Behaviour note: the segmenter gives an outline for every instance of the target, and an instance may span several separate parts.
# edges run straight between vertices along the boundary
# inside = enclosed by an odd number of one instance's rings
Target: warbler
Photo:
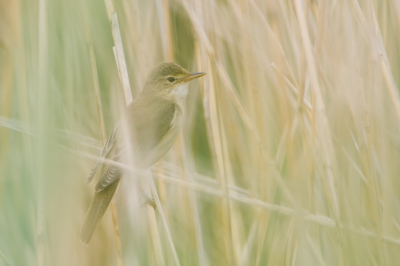
[[[185,100],[188,93],[188,82],[205,75],[203,72],[191,73],[177,64],[170,62],[164,62],[155,66],[147,77],[144,87],[137,97],[126,109],[121,119],[104,145],[101,157],[121,163],[144,169],[148,168],[162,158],[169,150],[177,138],[182,122],[185,109]],[[125,171],[119,166],[105,162],[102,166],[99,180],[95,188],[95,194],[87,213],[80,237],[81,242],[88,244],[98,224],[110,203],[120,183]],[[93,168],[87,181],[91,181],[100,163],[101,159]]]

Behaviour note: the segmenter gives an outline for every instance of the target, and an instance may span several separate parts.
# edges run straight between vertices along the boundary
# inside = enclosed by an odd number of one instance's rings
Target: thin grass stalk
[[[201,202],[198,202],[195,193],[192,192],[190,195],[193,208],[194,208],[193,213],[194,218],[193,219],[195,224],[196,244],[199,260],[199,264],[204,266],[209,265],[209,260],[206,253],[204,245],[204,240],[203,240],[201,224],[199,210],[198,206],[201,206]],[[196,63],[197,69],[206,69],[206,66],[202,60],[201,56],[204,52],[202,52],[197,40],[196,39],[194,49],[195,53]],[[193,182],[193,179],[188,176],[186,178]],[[203,86],[200,87],[204,87],[204,82],[205,81],[201,80]],[[196,7],[198,11],[200,9]],[[204,100],[204,95],[203,98]]]
[[[37,157],[38,198],[37,221],[37,253],[38,265],[41,266],[47,265],[47,258],[48,254],[47,246],[46,223],[46,217],[45,196],[46,190],[45,186],[46,182],[46,172],[45,168],[46,162],[45,156],[41,156],[46,153],[46,145],[45,141],[46,135],[46,130],[49,116],[46,108],[48,105],[47,70],[48,37],[47,26],[47,0],[39,0],[39,37],[39,52],[38,82],[37,107],[39,108],[37,120],[38,133],[38,137],[36,149]]]
[[[207,33],[204,30],[204,22],[200,20],[194,9],[188,5],[186,1],[181,3],[182,4],[190,19],[196,32],[199,45],[199,49],[201,58],[206,59],[203,65],[202,69],[204,69],[208,76],[209,83],[205,86],[203,97],[203,107],[205,120],[206,122],[207,136],[212,155],[213,164],[217,171],[216,175],[220,186],[225,187],[223,161],[219,131],[218,118],[218,110],[216,104],[215,86],[214,71],[210,60],[215,61],[215,51],[212,47],[212,45]],[[226,252],[225,253],[224,262],[230,264],[231,260],[232,247],[229,210],[228,199],[224,199],[222,209],[221,216],[222,226],[224,230],[224,243]]]
[[[299,96],[299,91],[290,81],[280,70],[274,63],[271,63],[271,67],[275,70],[277,74],[282,75],[286,84],[291,91],[293,93],[299,98],[297,99],[301,99],[301,96]],[[312,107],[310,103],[303,97],[302,100],[303,103],[302,103],[308,112],[307,113],[308,118],[311,120],[311,115]]]
[[[156,218],[154,208],[150,204],[146,204],[145,208],[147,214],[151,239],[154,253],[155,265],[165,265],[162,247]],[[142,190],[146,192],[148,191],[153,191],[152,182],[147,180],[153,180],[151,173],[147,173],[149,174],[145,175],[146,180],[141,180],[140,185]],[[159,200],[155,202],[157,209],[161,208],[160,202]],[[156,194],[153,194],[154,199]]]
[[[96,104],[98,116],[98,120],[100,129],[100,136],[102,144],[102,146],[105,144],[106,140],[106,133],[104,120],[102,104],[101,100],[99,84],[97,71],[97,67],[93,44],[92,37],[90,32],[88,28],[86,31],[89,49],[90,58],[91,64],[93,84],[94,91],[96,99]]]
[[[233,262],[236,266],[239,263],[242,251],[241,241],[242,237],[242,233],[240,230],[241,226],[240,226],[242,217],[238,215],[238,210],[228,197],[231,192],[230,188],[231,184],[234,184],[234,181],[232,173],[232,167],[230,163],[227,147],[227,135],[225,131],[225,127],[222,119],[222,115],[220,112],[219,121],[220,128],[222,139],[221,137],[221,141],[222,151],[224,156],[225,178],[225,187],[227,204],[229,219],[229,227],[230,231],[229,233],[232,240],[231,248],[234,258]],[[221,113],[221,108],[219,110]]]
[[[125,57],[122,44],[121,34],[119,29],[118,22],[117,13],[113,10],[110,16],[111,18],[112,31],[115,45],[113,48],[115,58],[122,87],[124,93],[126,106],[128,106],[133,100],[126,66]],[[157,223],[153,207],[149,204],[146,204],[146,210],[148,218],[152,243],[153,244],[154,254],[156,265],[164,265],[164,258],[162,254],[162,250],[161,245],[160,238],[157,226]],[[145,192],[146,190],[148,195],[149,188],[147,184],[142,185]],[[117,220],[113,218],[113,222]],[[107,6],[110,7],[110,5]]]
[[[202,233],[200,217],[198,205],[199,205],[196,195],[194,191],[189,189],[185,186],[181,185],[182,195],[183,202],[185,206],[185,212],[187,216],[193,218],[187,220],[194,228],[190,228],[193,232],[196,243],[196,247],[198,252],[197,256],[199,261],[199,265],[209,265],[209,264],[204,248],[204,243]],[[183,134],[180,134],[175,145],[177,159],[180,165],[181,170],[178,174],[180,179],[185,180],[189,182],[193,182],[193,178],[190,173],[191,163],[193,159],[188,150],[187,152],[187,145],[185,145]],[[204,69],[201,67],[197,67],[197,69]]]
[[[132,96],[130,83],[124,54],[122,42],[121,35],[119,28],[117,15],[116,11],[111,14],[111,23],[112,31],[115,47],[116,63],[117,63],[119,75],[126,102],[127,107],[133,100]]]
[[[117,16],[116,12],[112,12],[111,17],[112,29],[115,46],[114,50],[116,56],[116,60],[125,97],[127,107],[133,100],[130,87],[123,48],[120,31],[119,29]],[[157,264],[163,264],[164,262],[161,245],[154,209],[151,205],[147,204],[146,208],[149,219],[150,227],[155,255],[156,260]],[[148,178],[149,185],[157,204],[159,204],[157,208],[160,214],[164,226],[174,259],[176,265],[180,265],[179,261],[172,239],[158,196],[155,187],[154,182],[152,178]],[[106,4],[107,8],[109,8],[113,5]]]
[[[197,199],[195,191],[194,191],[183,185],[181,185],[184,195],[188,202],[190,208],[186,208],[187,212],[189,212],[192,219],[194,230],[194,235],[196,243],[197,252],[197,256],[199,261],[199,265],[209,265],[208,259],[206,253],[204,249],[204,242],[202,234],[201,222],[200,217],[198,204],[199,206],[200,204]],[[193,183],[193,178],[190,172],[190,168],[189,164],[192,159],[188,151],[184,150],[186,146],[181,145],[182,151],[183,156],[182,161],[183,174],[182,172],[183,177],[182,179],[188,182]],[[185,161],[183,158],[186,158]]]
[[[317,257],[318,265],[325,266],[327,265],[324,260],[324,259],[321,255],[321,253],[318,246],[317,246],[315,242],[307,232],[304,232],[307,242],[313,251],[316,259]]]
[[[315,120],[316,126],[315,124],[316,136],[322,143],[321,144],[322,161],[326,169],[327,180],[324,180],[325,185],[328,192],[328,197],[335,217],[339,219],[339,210],[335,179],[332,170],[333,165],[332,159],[333,145],[332,147],[330,132],[326,116],[325,109],[318,80],[317,72],[314,59],[309,35],[303,5],[299,0],[294,0],[296,12],[300,28],[306,60],[308,68],[313,91],[313,95],[315,98],[314,106],[316,114]]]
[[[172,38],[171,25],[169,11],[169,1],[167,0],[157,0],[157,9],[158,13],[161,32],[162,45],[164,57],[167,61],[173,62],[174,60],[174,52]]]
[[[222,178],[224,179],[223,183],[221,184],[225,191],[226,195],[226,213],[228,221],[227,230],[230,251],[227,255],[233,254],[233,259],[232,263],[236,265],[240,262],[242,254],[242,248],[241,241],[243,235],[240,229],[242,228],[241,224],[242,220],[239,214],[239,210],[232,203],[229,199],[230,190],[229,187],[235,182],[232,173],[232,166],[230,161],[227,141],[228,137],[225,129],[229,128],[228,122],[224,122],[224,115],[227,115],[226,120],[230,114],[225,111],[230,109],[226,107],[222,104],[226,101],[222,101],[217,105],[218,125],[219,134],[217,135],[221,143],[221,154],[223,163],[220,167],[224,167]],[[259,131],[250,118],[245,108],[233,87],[226,72],[218,58],[215,58],[216,70],[219,78],[218,80],[219,88],[225,88],[228,93],[228,95],[232,97],[234,104],[246,126],[252,131],[252,135],[256,142],[261,144]],[[223,91],[218,90],[219,99],[225,98],[223,93]],[[263,175],[262,170],[259,175]],[[219,52],[216,55],[223,54]],[[210,102],[216,104],[212,101]]]
[[[161,206],[162,206],[160,201],[158,195],[154,182],[153,177],[152,179],[150,175],[149,180],[150,180],[149,185],[150,183],[152,193],[154,197],[155,202],[158,207],[157,209],[159,213],[162,220],[163,225],[164,225],[167,237],[167,240],[171,249],[173,256],[175,264],[176,265],[180,265],[179,259],[177,255],[170,231],[168,226],[167,221],[164,214]]]
[[[103,146],[105,143],[105,127],[102,112],[101,99],[98,85],[97,68],[95,64],[94,52],[92,47],[90,47],[90,52],[92,68],[92,73],[94,82],[94,86],[96,98],[96,105],[98,113],[100,132],[102,144]],[[123,264],[121,248],[121,243],[119,233],[118,223],[117,218],[117,214],[114,201],[113,200],[110,204],[111,215],[113,226],[114,237],[116,245],[117,255],[117,265],[122,266]],[[118,72],[119,70],[119,65],[117,60]],[[114,52],[115,54],[115,49]]]
[[[169,11],[169,5],[168,0],[158,0],[156,3],[159,24],[160,26],[160,31],[162,43],[163,57],[165,61],[174,62],[174,54],[171,29],[171,25]],[[161,202],[165,202],[167,197],[165,184],[162,180],[158,180],[158,187],[160,194]],[[181,134],[179,134],[178,139],[174,145],[178,158],[180,153],[179,145],[181,140]],[[158,171],[163,171],[161,162],[160,161]]]
[[[394,80],[387,56],[385,48],[382,37],[379,30],[379,26],[377,22],[375,12],[372,6],[373,18],[373,29],[370,30],[368,23],[358,3],[356,0],[351,0],[350,2],[357,17],[370,43],[372,55],[374,59],[380,61],[381,70],[385,79],[389,93],[393,102],[393,105],[396,111],[397,116],[400,122],[400,99],[397,87]]]
[[[224,53],[220,48],[222,44],[219,39],[217,34],[213,31],[209,30],[207,33],[210,42],[214,48],[208,54],[208,69],[210,73],[210,101],[211,127],[214,138],[214,142],[216,154],[216,162],[215,166],[217,170],[216,176],[220,187],[225,191],[225,197],[222,201],[221,222],[223,229],[226,254],[226,263],[229,264],[237,265],[240,259],[238,254],[235,250],[239,251],[241,247],[238,241],[241,237],[235,237],[236,233],[234,211],[235,207],[229,198],[230,190],[229,188],[232,180],[229,175],[229,159],[225,142],[224,125],[223,120],[224,114],[227,109],[223,108],[224,101],[218,101],[224,97],[223,90],[224,84],[218,74],[217,62],[220,62]],[[214,2],[208,1],[205,6],[211,11],[207,20],[202,21],[203,27],[209,27],[216,23],[217,14],[214,9]],[[256,138],[259,136],[256,131]],[[230,95],[234,95],[232,92]]]
[[[174,62],[174,48],[172,39],[172,35],[171,20],[169,10],[169,0],[158,0],[156,3],[159,23],[160,27],[160,31],[162,42],[162,46],[164,61]],[[177,255],[170,231],[169,230],[167,220],[165,215],[161,206],[161,202],[162,201],[158,200],[160,208],[158,210],[160,213],[164,227],[165,227],[167,236],[167,240],[169,244],[172,249],[173,258],[176,265],[180,265],[179,259]],[[175,153],[178,160],[182,164],[184,164],[185,160],[183,157],[182,152],[183,143],[182,134],[179,134],[174,146]],[[154,180],[150,180],[149,183],[151,189],[154,197],[158,199],[158,195],[154,184]],[[166,190],[164,181],[158,180],[159,189],[165,192]],[[186,195],[185,188],[181,187],[184,191],[184,195]]]
[[[249,2],[252,9],[251,11],[254,11],[261,21],[269,36],[273,42],[274,43],[270,46],[274,45],[278,48],[274,49],[277,51],[282,58],[286,67],[289,72],[289,77],[291,82],[294,83],[295,87],[300,88],[299,84],[297,84],[297,81],[294,75],[291,67],[289,62],[288,61],[284,50],[279,40],[272,29],[271,28],[266,18],[262,13],[257,5],[254,1],[255,0],[250,0]]]
[[[169,5],[168,0],[158,0],[157,3],[161,33],[163,44],[163,49],[164,57],[167,61],[174,62],[174,50],[172,38],[172,32],[169,11]],[[155,185],[152,177],[149,181],[150,186],[157,205],[159,206],[158,211],[162,220],[165,230],[167,236],[167,240],[171,249],[175,265],[180,265],[179,259],[173,241],[172,236],[169,229],[166,217],[164,214],[161,203],[159,199]],[[182,152],[183,143],[182,134],[179,134],[177,141],[175,143],[175,149],[176,155],[181,163],[184,165],[185,161]],[[165,190],[165,186],[163,182],[159,182],[162,189]],[[188,194],[184,189],[184,195]]]
[[[104,146],[106,142],[106,136],[105,127],[102,104],[101,102],[100,91],[97,72],[97,68],[95,56],[93,47],[92,38],[90,33],[87,29],[87,35],[89,47],[89,51],[91,63],[92,70],[93,86],[95,94],[97,111],[99,124],[100,134],[102,146]],[[110,205],[112,221],[117,253],[117,262],[119,266],[123,266],[121,247],[119,232],[116,209],[114,201],[112,201]]]
[[[12,107],[11,105],[12,101],[12,80],[11,75],[12,77],[12,71],[11,66],[2,66],[3,68],[2,69],[6,68],[0,77],[1,81],[0,85],[3,89],[2,90],[1,104],[0,111],[3,115],[7,117],[11,115],[10,114]],[[8,143],[9,139],[9,132],[5,130],[1,130],[0,133],[0,139],[5,142],[3,143]],[[6,149],[3,149],[0,153],[0,157],[6,156]],[[4,170],[5,172],[6,163],[5,165],[4,163],[0,165],[0,170]],[[0,191],[1,193],[4,191]]]
[[[191,207],[191,213],[193,217],[194,228],[195,240],[196,240],[197,256],[199,261],[199,265],[205,265],[203,266],[209,265],[209,260],[208,260],[206,252],[204,248],[204,242],[201,225],[201,221],[199,211],[199,205],[201,204],[197,199],[195,191],[191,190],[185,186],[182,186],[187,194],[188,199]],[[194,182],[188,168],[184,168],[184,175],[185,179],[192,183]],[[184,155],[189,156],[187,151]]]
[[[379,65],[381,69],[384,80],[397,115],[397,119],[400,119],[400,101],[397,88],[393,78],[386,51],[381,34],[372,2],[369,2],[368,6],[372,13],[372,27],[369,27],[366,19],[359,5],[356,1],[350,1],[353,9],[369,41],[371,50],[372,58],[379,61]],[[375,208],[378,213],[378,218],[376,221],[378,226],[377,230],[377,234],[382,236],[384,231],[383,224],[383,220],[381,203],[380,183],[376,171],[373,167],[374,163],[373,155],[375,154],[374,145],[371,140],[371,134],[369,128],[369,117],[365,120],[368,124],[366,125],[368,138],[367,155],[369,173],[371,173],[371,178],[372,184],[370,185],[372,194],[375,199]],[[379,245],[380,252],[379,261],[380,264],[386,264],[385,249],[383,245]],[[368,115],[367,111],[365,115]]]
[[[0,33],[0,42],[4,45],[0,45],[0,114],[5,121],[18,121],[14,114],[18,113],[19,121],[32,131],[33,128],[38,129],[32,122],[32,117],[37,123],[38,112],[31,113],[31,100],[36,98],[39,94],[34,94],[28,89],[27,76],[27,60],[25,51],[26,43],[23,33],[23,28],[20,23],[23,18],[20,1],[9,2],[0,0],[4,7],[1,11],[1,18],[10,18],[9,24],[1,24],[6,26]],[[7,193],[10,187],[7,179],[13,181],[18,188],[22,188],[25,184],[37,184],[36,178],[40,168],[35,166],[38,161],[34,154],[39,150],[32,138],[32,134],[21,134],[20,146],[16,147],[11,144],[15,142],[15,137],[20,134],[3,124],[0,128],[0,195],[4,196],[1,206],[7,208],[7,202],[15,203],[17,197],[11,199]],[[38,197],[31,202],[35,205],[36,222],[32,220],[33,224],[28,225],[24,232],[29,232],[28,230],[35,230],[30,239],[36,241],[35,251],[34,255],[38,263],[46,264],[48,246],[46,230],[38,233],[36,229],[43,229],[43,220],[46,224],[45,208],[43,198],[37,194],[46,190],[41,187],[46,182],[42,182],[40,186],[33,185],[31,193]],[[15,239],[7,239],[6,232],[12,232],[13,226],[18,225],[21,221],[14,220],[8,215],[4,213],[2,208],[2,217],[12,222],[4,230],[1,238],[5,244],[0,243],[0,264],[9,265],[15,265],[24,261],[23,255],[17,258],[13,257],[13,251],[8,247],[13,246],[10,242]],[[34,20],[39,19],[39,23],[32,27],[34,36],[40,38],[41,44],[47,43],[47,18],[43,16],[43,22],[39,16],[43,13],[40,10],[40,14],[33,13]],[[24,163],[25,167],[33,172],[25,176],[11,176],[7,169],[15,168],[15,159],[13,159],[13,152],[18,149],[22,151],[20,158]],[[47,50],[39,48],[38,52],[34,50],[35,56],[39,51],[41,70],[46,71],[45,66],[47,62]],[[47,74],[36,72],[43,80],[33,79],[30,84],[33,88],[45,82]],[[18,213],[21,209],[13,208],[13,215]],[[46,16],[46,3],[42,7]],[[14,195],[18,196],[20,191],[16,190]],[[42,35],[38,35],[38,29],[42,31]],[[45,251],[41,255],[38,251]],[[39,63],[35,60],[35,66]],[[32,102],[34,106],[38,102]],[[24,218],[28,217],[24,212]],[[18,228],[19,232],[24,231]],[[36,261],[33,257],[31,261]]]
[[[222,65],[222,62],[216,60],[216,65],[218,73],[222,83],[221,87],[225,89],[230,94],[228,95],[232,97],[232,100],[243,121],[248,128],[252,131],[253,131],[254,135],[255,136],[257,141],[260,141],[260,137],[256,127],[255,127],[254,123],[251,119],[246,108],[242,102],[233,85],[228,75]]]
[[[7,51],[7,53],[4,59],[0,61],[0,113],[5,117],[11,117],[13,97],[13,65],[12,58],[13,54],[9,52],[5,45],[2,47],[0,47],[0,52]],[[7,152],[10,147],[9,141],[10,137],[9,130],[0,130],[0,161],[4,163],[0,163],[0,175],[6,171],[7,165],[6,160]],[[11,11],[13,5],[9,5],[8,7],[1,11],[2,12],[1,16]],[[12,36],[7,36],[6,31],[0,33],[0,38],[8,39]],[[0,186],[0,194],[4,195],[6,187],[4,186]],[[26,114],[26,108],[20,113]],[[27,103],[26,98],[24,96],[25,103]],[[23,106],[28,107],[28,104]],[[32,158],[31,156],[26,158]],[[33,153],[31,151],[30,155]],[[34,165],[33,163],[30,165]]]
[[[267,191],[268,184],[266,183],[268,179],[266,163],[269,161],[265,155],[267,144],[267,133],[265,129],[263,118],[263,113],[261,103],[261,93],[263,92],[260,81],[258,77],[262,72],[258,71],[257,56],[258,56],[254,50],[253,40],[256,38],[252,32],[254,21],[250,12],[251,9],[256,9],[250,2],[244,1],[240,1],[241,17],[242,23],[241,27],[243,39],[243,44],[240,50],[242,56],[244,60],[242,73],[244,81],[243,84],[248,90],[246,94],[246,102],[249,107],[251,116],[255,122],[256,129],[260,137],[259,141],[250,140],[246,151],[251,155],[250,159],[253,163],[254,169],[250,172],[253,180],[252,185],[252,193],[256,194],[260,193],[261,198],[265,200],[268,196]],[[259,220],[259,230],[258,247],[256,253],[256,266],[263,260],[262,256],[266,254],[270,251],[270,247],[264,245],[270,226],[270,215],[263,213],[257,217]],[[264,23],[268,33],[275,40],[275,36],[270,29],[268,23]],[[283,49],[278,50],[283,52]],[[269,226],[265,227],[266,223]]]
[[[320,2],[318,6],[318,11],[316,11],[317,18],[317,34],[315,40],[315,62],[320,62],[322,50],[323,39],[323,35],[326,30],[325,24],[326,22],[327,2],[323,1]]]
[[[215,147],[216,164],[217,172],[217,177],[219,184],[224,191],[227,197],[222,200],[222,211],[221,217],[222,225],[224,232],[224,240],[226,252],[225,255],[226,262],[228,265],[233,263],[232,258],[233,247],[231,231],[230,214],[229,191],[227,188],[228,184],[227,184],[223,153],[222,146],[222,138],[220,129],[218,109],[216,96],[215,85],[217,82],[214,77],[213,68],[210,59],[208,61],[208,65],[210,84],[210,96],[209,100],[210,116],[211,127],[214,143],[211,144]]]

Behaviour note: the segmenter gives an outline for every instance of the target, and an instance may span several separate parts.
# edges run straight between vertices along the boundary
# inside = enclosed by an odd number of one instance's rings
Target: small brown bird
[[[125,164],[129,164],[142,169],[150,167],[166,154],[177,138],[183,117],[186,97],[188,93],[188,82],[194,79],[205,75],[205,73],[191,73],[175,63],[166,62],[156,65],[148,76],[143,89],[137,97],[127,108],[121,120],[117,125],[104,146],[101,157]],[[81,243],[89,244],[95,229],[110,203],[119,185],[124,170],[115,165],[104,163],[101,170],[100,178],[95,189],[95,195],[89,208],[80,236]],[[88,180],[90,183],[100,162],[96,162]]]

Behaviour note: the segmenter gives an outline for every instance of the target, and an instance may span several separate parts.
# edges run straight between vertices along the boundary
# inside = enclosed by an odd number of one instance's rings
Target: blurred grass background
[[[164,212],[181,265],[398,265],[400,258],[400,103],[398,93],[400,66],[400,2],[386,0],[346,1],[309,0],[263,1],[259,0],[199,1],[171,0],[139,1],[115,0],[131,87],[134,96],[140,91],[149,70],[159,61],[174,61],[191,71],[205,71],[207,76],[191,84],[184,127],[173,149],[152,169]],[[89,246],[79,244],[79,232],[94,192],[94,182],[86,186],[86,179],[102,146],[103,131],[109,136],[125,104],[112,48],[114,43],[104,1],[53,0],[11,1],[0,0],[0,265],[117,265],[117,254],[110,213],[106,213]],[[155,265],[157,261],[150,237],[152,230],[132,175],[125,180],[115,198],[122,251],[120,258],[124,265]],[[156,214],[164,264],[175,265],[160,217]],[[96,86],[101,96],[101,110],[97,109]]]

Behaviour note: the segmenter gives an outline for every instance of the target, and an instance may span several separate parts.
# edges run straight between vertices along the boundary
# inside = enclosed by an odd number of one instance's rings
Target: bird
[[[163,157],[169,150],[177,138],[182,122],[185,109],[185,100],[188,93],[188,82],[203,76],[207,73],[201,72],[191,73],[174,62],[162,62],[155,66],[150,72],[141,91],[133,102],[127,108],[103,147],[100,157],[120,163],[131,165],[140,169],[145,169],[151,166]],[[99,165],[102,165],[99,180],[95,187],[95,194],[88,210],[80,236],[80,242],[88,245],[100,221],[108,207],[120,184],[121,178],[127,173],[117,164],[112,164],[98,160],[94,166],[88,178],[88,183],[92,180]]]

